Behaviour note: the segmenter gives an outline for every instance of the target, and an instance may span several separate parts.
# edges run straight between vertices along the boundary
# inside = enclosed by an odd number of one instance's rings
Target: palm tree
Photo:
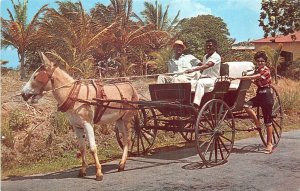
[[[120,63],[119,70],[119,75],[123,76],[127,74],[130,68],[143,63],[142,55],[144,55],[148,52],[159,49],[168,42],[169,35],[167,32],[156,30],[153,23],[141,25],[129,19],[135,14],[132,10],[132,0],[111,0],[111,4],[107,7],[101,4],[96,4],[95,8],[91,10],[91,14],[94,22],[103,23],[107,25],[112,22],[117,22],[119,27],[115,28],[114,35],[109,44],[110,48],[110,57]]]
[[[20,76],[22,80],[26,77],[25,60],[26,51],[27,51],[29,47],[34,41],[33,39],[37,33],[37,28],[39,16],[45,9],[48,5],[45,5],[40,9],[38,11],[34,16],[32,20],[27,25],[27,8],[28,0],[26,0],[22,3],[18,0],[18,4],[15,4],[13,0],[11,0],[14,8],[14,16],[8,8],[7,10],[9,14],[10,20],[7,20],[1,17],[1,32],[2,36],[1,43],[2,44],[1,48],[6,48],[11,46],[17,49],[19,59],[20,63]]]
[[[168,47],[161,49],[158,51],[150,53],[150,57],[151,56],[155,59],[151,60],[156,64],[159,73],[163,73],[167,72],[167,64],[171,59],[173,54],[173,50],[170,46],[166,46]]]
[[[146,24],[154,24],[156,29],[159,30],[163,30],[171,32],[172,31],[175,29],[179,21],[179,17],[180,11],[178,11],[176,15],[172,20],[173,21],[170,20],[168,15],[169,13],[169,6],[168,4],[165,10],[166,11],[163,11],[162,6],[162,4],[158,4],[158,1],[156,0],[155,3],[155,5],[149,2],[144,2],[145,9],[141,13],[145,20],[144,22],[140,17],[135,14],[133,16],[139,20],[139,21],[145,25]]]
[[[281,43],[276,47],[274,49],[269,46],[263,46],[259,49],[265,51],[266,55],[267,54],[269,61],[269,62],[274,69],[275,75],[274,77],[276,85],[278,83],[277,78],[277,68],[280,62],[280,56],[282,49],[283,45]]]
[[[86,78],[91,76],[94,71],[94,63],[93,54],[94,50],[98,48],[99,44],[104,43],[112,38],[113,31],[116,27],[116,23],[112,23],[108,26],[103,26],[93,22],[93,21],[89,15],[85,13],[84,9],[80,1],[76,3],[68,2],[57,2],[59,6],[58,11],[54,9],[47,9],[47,10],[39,31],[39,38],[46,44],[48,49],[52,50],[50,53],[54,58],[58,60],[60,64],[64,65],[65,69],[75,75]]]

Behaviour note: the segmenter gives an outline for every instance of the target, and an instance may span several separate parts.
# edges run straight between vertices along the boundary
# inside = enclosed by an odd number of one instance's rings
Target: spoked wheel
[[[209,101],[203,106],[198,115],[195,128],[196,148],[197,146],[198,153],[202,160],[205,165],[209,166],[213,166],[218,165],[224,163],[229,156],[233,147],[235,135],[235,126],[233,114],[231,110],[227,104],[223,101],[218,99],[214,99]]]
[[[272,92],[273,90],[273,96],[274,102],[272,112],[272,129],[273,127],[272,136],[272,140],[273,146],[277,146],[280,140],[282,132],[283,124],[283,112],[281,103],[278,92],[277,91],[272,85],[271,87]],[[262,126],[262,128],[259,132],[260,136],[262,141],[265,146],[267,145],[267,134],[266,127],[264,126]],[[257,115],[259,119],[263,121],[263,117],[262,110],[259,106],[257,110]]]
[[[194,125],[195,127],[194,123],[187,123],[184,128],[185,129],[189,131],[181,132],[180,131],[181,136],[188,142],[193,142],[195,139],[195,134]]]
[[[131,145],[129,148],[129,152],[131,155],[138,156],[147,153],[153,145],[157,134],[157,130],[155,129],[150,129],[149,127],[157,126],[156,116],[153,108],[145,108],[141,105],[138,113],[134,118],[133,124],[134,126],[131,130]],[[116,128],[116,137],[119,145],[123,150],[122,133],[118,131],[120,129]]]

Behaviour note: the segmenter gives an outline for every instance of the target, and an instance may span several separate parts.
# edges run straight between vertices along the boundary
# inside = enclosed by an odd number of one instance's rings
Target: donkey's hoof
[[[96,181],[102,181],[103,179],[103,175],[96,175]]]
[[[124,163],[123,165],[120,164],[118,168],[118,172],[124,171],[125,167]]]
[[[86,176],[86,172],[82,173],[84,172],[79,172],[78,177],[85,177]]]

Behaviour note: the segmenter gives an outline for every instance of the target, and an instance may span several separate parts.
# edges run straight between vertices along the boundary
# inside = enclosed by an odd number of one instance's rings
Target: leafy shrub
[[[54,134],[59,135],[67,134],[69,131],[69,130],[71,127],[70,123],[65,113],[60,112],[56,112],[50,119],[50,121],[52,125],[54,128]]]
[[[9,124],[5,121],[1,126],[1,140],[2,144],[3,144],[8,147],[11,148],[13,148],[15,143],[14,134],[12,130],[9,126]]]
[[[30,120],[29,119],[24,112],[21,111],[17,109],[15,110],[10,114],[9,121],[9,125],[10,129],[15,131],[24,129],[28,128],[30,124]]]

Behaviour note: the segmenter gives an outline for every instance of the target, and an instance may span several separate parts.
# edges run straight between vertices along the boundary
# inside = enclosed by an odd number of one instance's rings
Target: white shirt
[[[207,58],[207,53],[203,58],[203,63],[206,64],[211,61],[212,62],[215,64],[211,67],[204,70],[203,71],[201,75],[202,76],[209,76],[211,78],[215,79],[219,77],[220,75],[220,69],[221,59],[220,55],[216,52],[214,52],[211,56]]]
[[[188,69],[190,69],[195,66],[197,66],[200,62],[201,61],[192,55],[186,55],[182,54],[177,60],[174,58],[171,59],[168,64],[168,73],[184,72],[185,71]]]

